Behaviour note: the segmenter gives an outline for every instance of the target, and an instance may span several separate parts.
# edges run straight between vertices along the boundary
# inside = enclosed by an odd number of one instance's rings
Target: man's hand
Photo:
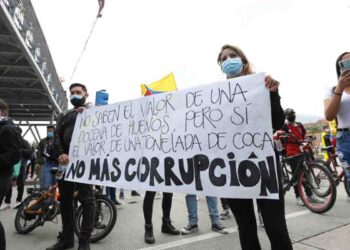
[[[87,108],[83,107],[79,107],[75,109],[78,113],[81,113]]]
[[[67,165],[69,163],[69,159],[67,154],[61,154],[58,158],[59,164],[62,165]]]

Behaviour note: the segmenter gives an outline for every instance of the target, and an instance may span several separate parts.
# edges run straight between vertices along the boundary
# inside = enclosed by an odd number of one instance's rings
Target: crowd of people
[[[69,86],[70,101],[73,107],[62,114],[57,122],[56,126],[47,126],[47,136],[39,144],[37,150],[30,146],[28,142],[22,138],[20,130],[9,117],[10,110],[6,102],[0,99],[0,203],[2,209],[9,208],[12,194],[12,180],[15,175],[18,189],[16,202],[21,202],[23,197],[24,181],[29,174],[33,177],[36,160],[41,163],[41,187],[45,190],[57,181],[59,187],[62,224],[61,236],[57,242],[46,250],[54,250],[68,249],[74,246],[73,213],[73,195],[75,191],[79,192],[78,198],[83,208],[83,217],[79,242],[79,250],[90,249],[90,238],[94,222],[95,199],[93,193],[93,187],[88,184],[69,182],[62,179],[56,180],[49,170],[69,163],[69,149],[77,114],[92,106],[87,100],[89,95],[86,86],[80,83],[74,83]],[[326,120],[337,119],[336,147],[343,159],[350,163],[350,52],[345,52],[336,60],[337,84],[330,88],[324,101],[325,115]],[[245,250],[256,250],[261,249],[258,237],[253,199],[221,198],[223,212],[220,216],[218,209],[218,197],[206,197],[212,231],[227,235],[228,230],[220,223],[220,219],[227,219],[231,211],[237,223],[241,247]],[[287,250],[293,248],[290,240],[285,217],[284,198],[280,171],[278,167],[279,199],[275,200],[265,199],[256,199],[261,214],[265,229],[273,250],[282,249]],[[296,138],[301,140],[305,138],[306,131],[301,123],[296,121],[296,112],[290,108],[283,110],[281,105],[279,91],[279,82],[267,74],[265,81],[265,86],[269,91],[271,107],[272,126],[275,133],[293,133]],[[165,192],[162,195],[162,210],[163,214],[161,232],[172,235],[189,234],[198,230],[197,199],[196,194],[187,194],[185,198],[188,214],[188,225],[180,229],[174,227],[170,216],[171,212],[173,194]],[[251,63],[240,48],[230,45],[224,45],[218,54],[217,62],[227,79],[253,74]],[[146,191],[143,202],[143,211],[145,223],[144,241],[149,244],[155,243],[152,219],[154,200],[157,192]],[[293,171],[300,155],[300,150],[294,143],[286,143],[286,155],[291,158],[291,166]],[[122,204],[116,197],[116,189],[109,187],[106,191],[110,198],[118,205]],[[319,198],[314,196],[308,187],[304,187],[307,194],[314,202],[324,202]],[[0,222],[0,242],[5,243],[4,231]],[[297,204],[302,205],[296,187],[295,192]],[[136,197],[141,195],[134,189],[131,194]],[[324,141],[330,142],[325,129]],[[121,190],[119,199],[124,199],[124,190]],[[275,164],[279,166],[278,159]]]

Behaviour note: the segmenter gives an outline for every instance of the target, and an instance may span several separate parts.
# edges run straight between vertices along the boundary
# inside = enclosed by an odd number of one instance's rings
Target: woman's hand
[[[270,90],[268,91],[275,92],[279,89],[278,88],[280,83],[272,78],[269,74],[268,76],[265,77],[265,86]]]
[[[337,87],[336,92],[343,92],[345,88],[350,87],[350,70],[349,70],[342,72],[342,73],[339,78],[338,82],[338,86]]]

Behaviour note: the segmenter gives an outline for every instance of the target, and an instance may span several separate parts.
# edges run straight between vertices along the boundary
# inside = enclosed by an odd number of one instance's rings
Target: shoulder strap
[[[337,115],[335,118],[335,126],[337,130],[338,128],[338,124]],[[336,86],[333,86],[332,89],[332,94],[335,90]]]

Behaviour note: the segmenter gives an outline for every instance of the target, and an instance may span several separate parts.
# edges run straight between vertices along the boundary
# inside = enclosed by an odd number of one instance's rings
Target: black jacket
[[[69,148],[74,128],[74,127],[78,113],[76,110],[68,110],[61,114],[61,115],[58,121],[56,129],[54,135],[54,150],[57,156],[57,157],[63,154],[68,154],[69,152]]]
[[[70,109],[62,113],[57,123],[57,126],[54,135],[54,150],[57,157],[58,157],[63,154],[69,154],[69,148],[76,120],[78,113],[78,111],[74,109]],[[84,108],[88,108],[92,106],[92,104],[88,102],[84,104]]]
[[[272,123],[273,130],[274,132],[279,129],[283,128],[285,119],[284,112],[281,106],[279,93],[278,92],[270,92],[271,109]]]
[[[31,146],[28,141],[21,137],[21,156],[23,160],[28,161],[26,160],[31,160],[33,153],[32,147]]]
[[[57,157],[56,153],[54,149],[54,137],[49,138],[47,137],[41,140],[38,147],[39,157],[41,160],[46,159],[46,161],[54,163],[58,163]]]
[[[21,157],[21,136],[18,131],[14,124],[10,119],[0,121],[0,176],[11,176],[13,171],[13,166],[20,161]]]

